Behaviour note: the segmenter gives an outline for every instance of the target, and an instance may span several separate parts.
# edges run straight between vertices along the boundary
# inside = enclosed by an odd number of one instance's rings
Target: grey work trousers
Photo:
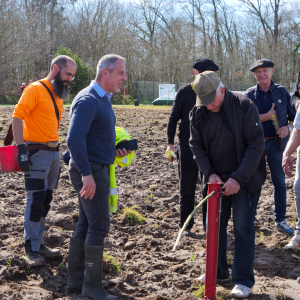
[[[33,165],[30,168],[29,172],[25,174],[25,186],[27,193],[27,201],[24,216],[24,241],[31,240],[31,247],[32,251],[39,251],[39,246],[44,244],[43,234],[45,231],[45,219],[50,208],[50,203],[52,200],[53,189],[57,189],[60,170],[60,156],[59,151],[53,151],[39,150],[30,157]]]
[[[69,173],[72,184],[78,194],[79,206],[79,220],[76,229],[74,238],[79,239],[84,239],[86,245],[91,245],[104,246],[104,239],[107,235],[110,229],[109,199],[110,186],[109,171],[110,166],[106,164],[102,164],[94,162],[90,162],[93,177],[96,184],[96,191],[94,197],[91,199],[85,199],[80,196],[80,192],[83,186],[81,173],[79,172],[71,157],[69,164]]]

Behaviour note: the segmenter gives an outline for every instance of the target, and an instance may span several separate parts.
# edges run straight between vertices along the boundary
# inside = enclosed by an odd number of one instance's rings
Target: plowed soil
[[[105,242],[105,250],[120,262],[121,268],[119,275],[110,270],[109,263],[104,266],[104,279],[108,281],[107,291],[120,299],[139,299],[152,300],[183,299],[187,300],[200,299],[192,294],[198,284],[194,279],[205,271],[206,239],[202,226],[201,213],[197,213],[194,229],[196,234],[195,238],[183,237],[176,253],[171,252],[178,234],[179,205],[177,168],[176,161],[169,165],[164,155],[167,142],[166,133],[169,111],[139,108],[115,108],[117,125],[126,128],[132,137],[138,139],[139,149],[136,153],[136,160],[131,166],[124,168],[116,167],[119,197],[118,212],[111,216],[111,230]],[[51,210],[47,218],[47,231],[45,235],[45,243],[52,248],[58,247],[64,255],[59,259],[48,259],[43,267],[28,267],[25,255],[23,235],[23,216],[26,200],[26,194],[24,188],[24,175],[20,173],[1,173],[0,181],[0,299],[88,299],[80,295],[67,293],[67,263],[69,242],[74,233],[78,216],[77,197],[69,181],[67,166],[62,163],[62,169],[59,187],[55,192]],[[258,210],[256,229],[255,275],[256,283],[251,292],[249,299],[299,299],[300,286],[295,280],[300,274],[300,249],[288,252],[283,250],[290,238],[277,231],[274,226],[273,206],[273,187],[269,175],[263,187]],[[123,210],[127,206],[138,206],[138,209],[147,220],[147,224],[130,226],[122,216]],[[296,214],[292,187],[294,178],[287,178],[287,222],[295,227]],[[0,140],[4,139],[14,109],[0,107]],[[60,129],[62,154],[66,151],[66,139],[69,122],[69,108],[65,108]],[[228,229],[228,264],[231,269],[234,243],[232,220]],[[217,285],[217,299],[230,299],[231,284],[223,286]],[[197,190],[196,204],[201,200],[200,186]]]

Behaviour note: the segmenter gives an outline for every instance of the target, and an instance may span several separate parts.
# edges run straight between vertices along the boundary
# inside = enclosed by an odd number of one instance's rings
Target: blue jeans
[[[109,200],[110,185],[109,174],[109,165],[102,164],[94,162],[90,162],[93,177],[96,184],[96,191],[94,197],[91,199],[85,199],[80,196],[80,192],[83,186],[81,174],[77,169],[72,159],[70,159],[69,166],[69,175],[73,186],[78,194],[79,206],[79,219],[75,233],[74,238],[85,240],[85,244],[88,245],[104,246],[104,239],[107,235],[110,229]]]
[[[257,192],[251,195],[248,194],[245,187],[241,187],[237,194],[222,197],[221,210],[219,236],[218,261],[217,274],[217,279],[225,279],[229,278],[229,272],[227,264],[227,228],[231,213],[231,209],[232,207],[235,243],[234,244],[234,257],[232,267],[232,276],[231,280],[233,284],[241,284],[250,288],[252,288],[255,282],[253,269],[254,261],[255,239],[255,232],[253,220],[255,212],[255,204],[259,195],[260,191]],[[228,178],[223,178],[225,183]]]
[[[285,220],[286,212],[286,190],[285,175],[282,166],[282,159],[283,151],[280,151],[276,143],[275,138],[270,140],[265,140],[265,152],[271,175],[272,182],[274,186],[274,200],[275,208],[274,213],[276,222],[281,222]]]

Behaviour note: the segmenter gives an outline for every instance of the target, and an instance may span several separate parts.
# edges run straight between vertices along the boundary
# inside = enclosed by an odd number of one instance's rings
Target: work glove
[[[17,164],[19,169],[23,171],[28,173],[29,172],[30,164],[31,166],[33,165],[29,156],[27,153],[26,149],[25,144],[18,144],[17,147]]]

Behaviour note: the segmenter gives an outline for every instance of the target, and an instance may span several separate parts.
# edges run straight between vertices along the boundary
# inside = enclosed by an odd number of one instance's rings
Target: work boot
[[[51,257],[52,258],[61,256],[61,253],[59,249],[52,249],[48,247],[43,244],[41,246],[40,244],[39,254],[45,257],[49,257],[49,258]]]
[[[118,299],[114,296],[113,296],[106,292],[102,285],[103,261],[103,246],[99,246],[85,245],[85,262],[84,283],[82,289],[82,295],[92,298],[94,300],[113,300]]]
[[[43,266],[45,263],[44,259],[40,256],[38,251],[32,251],[31,245],[31,241],[29,240],[28,239],[25,243],[25,250],[28,260],[27,262],[29,266],[33,267],[34,266]]]
[[[85,260],[85,240],[83,239],[79,239],[71,238],[70,242],[68,260],[68,277],[67,286],[68,292],[73,293],[80,293],[82,289],[83,282],[84,282]]]

